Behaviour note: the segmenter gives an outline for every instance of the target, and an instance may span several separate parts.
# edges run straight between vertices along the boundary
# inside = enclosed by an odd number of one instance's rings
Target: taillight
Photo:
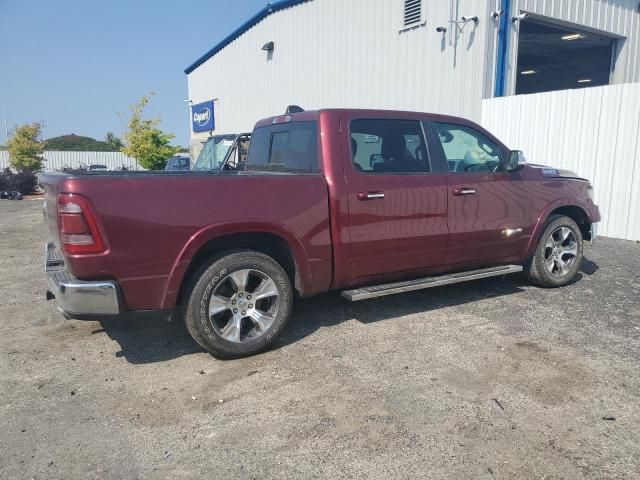
[[[99,231],[96,221],[89,203],[86,198],[73,194],[58,194],[58,225],[61,243],[66,253],[71,254],[89,254],[100,253],[104,251],[104,244]]]

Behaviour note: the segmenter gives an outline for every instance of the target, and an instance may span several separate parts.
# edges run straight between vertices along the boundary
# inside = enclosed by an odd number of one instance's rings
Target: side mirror
[[[510,156],[507,162],[507,171],[514,171],[518,169],[526,164],[526,159],[523,152],[518,150],[513,150],[515,151],[511,151]]]

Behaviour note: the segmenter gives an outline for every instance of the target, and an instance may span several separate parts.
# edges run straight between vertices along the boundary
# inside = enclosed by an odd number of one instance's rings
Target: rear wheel
[[[229,358],[250,355],[268,346],[284,328],[291,314],[293,295],[290,281],[285,271],[275,260],[263,254],[252,251],[236,251],[217,258],[200,275],[191,292],[185,314],[185,322],[192,337],[204,348],[216,356],[223,358]]]
[[[564,216],[553,216],[549,220],[533,256],[525,267],[525,274],[531,282],[544,287],[557,287],[565,285],[573,280],[581,266],[583,254],[583,241],[581,231],[577,224],[571,218]]]

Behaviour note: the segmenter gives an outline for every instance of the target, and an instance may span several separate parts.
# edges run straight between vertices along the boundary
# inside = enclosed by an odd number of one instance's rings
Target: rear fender
[[[299,287],[302,293],[311,283],[311,274],[307,260],[307,255],[299,239],[291,232],[282,226],[257,220],[245,220],[237,222],[210,225],[201,229],[191,236],[180,252],[174,263],[168,278],[162,302],[162,309],[175,308],[179,291],[191,262],[197,253],[209,242],[226,235],[242,233],[264,233],[276,235],[286,241],[294,258],[297,274],[300,281]]]

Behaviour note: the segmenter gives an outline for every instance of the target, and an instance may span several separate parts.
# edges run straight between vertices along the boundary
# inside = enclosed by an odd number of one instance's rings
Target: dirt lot
[[[0,478],[356,478],[638,478],[640,466],[640,244],[602,238],[594,247],[586,246],[586,259],[578,282],[564,289],[546,290],[528,286],[520,276],[481,281],[349,305],[334,293],[299,303],[286,335],[267,353],[243,360],[219,361],[198,349],[180,324],[141,318],[125,322],[66,321],[44,297],[45,282],[42,270],[42,249],[46,236],[39,201],[0,201]]]

